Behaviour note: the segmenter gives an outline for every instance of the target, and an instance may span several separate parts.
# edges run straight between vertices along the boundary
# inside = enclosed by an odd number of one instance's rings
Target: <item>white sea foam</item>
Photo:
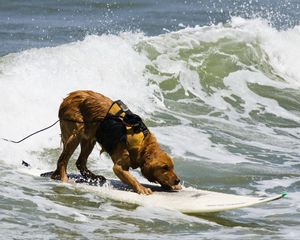
[[[254,110],[257,110],[258,106],[263,106],[265,107],[264,111],[271,113],[283,118],[290,119],[294,121],[299,122],[300,118],[296,115],[286,110],[278,104],[276,100],[271,99],[260,96],[251,91],[247,85],[247,83],[259,83],[265,85],[264,83],[270,83],[269,79],[261,73],[253,72],[242,70],[243,71],[238,71],[231,74],[223,80],[225,84],[228,87],[229,91],[225,90],[216,93],[215,95],[222,95],[217,98],[226,97],[224,96],[230,97],[231,94],[238,96],[245,102],[243,106],[245,109],[246,118],[250,112]],[[224,105],[229,108],[231,106],[223,100]],[[279,84],[275,82],[274,86],[278,86]]]
[[[256,38],[260,42],[262,47],[268,55],[270,63],[275,70],[281,75],[282,75],[287,82],[291,84],[292,87],[300,87],[300,74],[299,67],[300,51],[298,46],[300,41],[300,26],[295,26],[294,28],[280,31],[273,28],[268,25],[267,22],[259,19],[250,20],[246,20],[240,17],[236,17],[232,19],[232,27],[240,29],[244,33],[248,33],[245,35],[251,35]]]
[[[187,94],[192,93],[204,102],[218,110],[227,111],[229,118],[241,127],[247,127],[238,121],[243,115],[235,111],[223,98],[235,94],[245,100],[245,116],[259,104],[263,104],[269,112],[299,122],[299,117],[279,106],[277,102],[254,94],[247,87],[248,82],[254,82],[278,88],[298,88],[300,84],[300,73],[298,69],[298,62],[300,51],[297,46],[300,36],[299,26],[282,32],[271,27],[265,22],[261,20],[247,20],[239,18],[233,18],[230,25],[214,25],[206,27],[188,27],[177,32],[173,32],[154,37],[146,37],[141,34],[131,33],[125,33],[118,35],[87,36],[83,41],[71,43],[51,48],[32,49],[2,57],[0,61],[0,81],[2,92],[0,99],[1,103],[0,137],[19,139],[30,133],[53,123],[57,118],[57,111],[60,103],[68,92],[79,89],[90,89],[100,92],[114,99],[121,99],[129,105],[132,110],[136,111],[144,117],[150,117],[155,110],[167,110],[161,101],[156,98],[154,92],[163,91],[149,82],[149,74],[144,72],[147,64],[154,64],[163,72],[172,73],[179,76],[180,83]],[[258,42],[263,50],[268,54],[270,64],[287,82],[279,82],[271,79],[259,72],[241,71],[231,73],[224,81],[227,88],[222,90],[215,89],[215,93],[210,96],[204,91],[199,83],[199,75],[176,57],[181,48],[193,48],[195,44],[203,42],[215,42],[224,38],[229,38],[246,43]],[[245,157],[232,155],[220,145],[212,147],[209,139],[209,135],[196,128],[185,126],[189,123],[182,114],[181,121],[183,125],[171,127],[173,131],[171,136],[168,128],[158,128],[154,130],[161,142],[170,148],[175,155],[184,155],[187,151],[201,158],[221,159],[225,158],[237,162],[247,161]],[[37,168],[45,165],[31,154],[42,149],[59,147],[59,125],[18,145],[4,142],[0,143],[0,158],[10,164],[19,164],[21,159],[35,158]],[[138,53],[135,49],[135,43],[146,42],[153,45],[160,55],[153,61],[148,58],[145,52]],[[192,149],[190,144],[181,144],[188,141],[199,142],[198,147]],[[164,76],[156,75],[155,80],[159,82]],[[261,129],[266,132],[273,131],[267,128]]]
[[[90,89],[100,92],[114,99],[122,99],[134,110],[139,109],[140,113],[153,111],[151,88],[146,87],[147,81],[143,77],[144,67],[148,60],[133,49],[133,44],[141,35],[132,34],[128,35],[118,36],[109,35],[97,36],[89,36],[83,41],[50,48],[34,49],[19,53],[9,55],[1,59],[0,70],[0,81],[2,92],[1,97],[1,112],[0,137],[12,139],[19,139],[54,122],[57,118],[58,107],[63,98],[71,91],[81,89]],[[35,151],[45,148],[60,147],[58,123],[54,128],[33,137],[25,142],[16,145],[11,143],[1,142],[0,149],[0,158],[12,163],[19,164],[21,159],[28,159],[31,151]]]
[[[171,152],[174,156],[187,157],[195,159],[193,160],[212,161],[222,163],[232,163],[247,162],[247,160],[242,156],[232,154],[228,151],[221,145],[217,146],[212,142],[209,139],[211,136],[207,134],[200,130],[191,127],[185,126],[173,126],[175,127],[154,128],[153,130],[157,137],[159,142],[170,148]]]

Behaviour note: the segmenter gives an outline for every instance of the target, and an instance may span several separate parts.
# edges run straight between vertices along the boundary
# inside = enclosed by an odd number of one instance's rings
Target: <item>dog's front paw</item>
[[[145,195],[149,195],[152,194],[152,190],[150,188],[146,188],[146,187],[141,186],[137,189],[137,193]]]

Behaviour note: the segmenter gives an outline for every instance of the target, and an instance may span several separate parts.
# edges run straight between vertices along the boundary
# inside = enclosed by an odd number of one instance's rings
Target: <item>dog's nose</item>
[[[176,179],[175,181],[175,185],[178,185],[180,183],[180,179]]]

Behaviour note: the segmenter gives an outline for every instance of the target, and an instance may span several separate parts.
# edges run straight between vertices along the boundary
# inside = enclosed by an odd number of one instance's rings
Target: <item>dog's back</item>
[[[60,106],[59,113],[59,120],[67,120],[80,123],[88,123],[100,121],[105,117],[109,109],[112,104],[112,100],[102,94],[91,91],[76,91],[69,94],[63,101]]]

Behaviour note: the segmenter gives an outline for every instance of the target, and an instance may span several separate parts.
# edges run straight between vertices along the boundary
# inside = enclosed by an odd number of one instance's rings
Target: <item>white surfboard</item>
[[[149,184],[144,184],[145,186],[150,187],[154,192],[150,195],[141,195],[136,193],[127,185],[116,179],[109,179],[103,184],[97,185],[97,183],[83,179],[80,174],[70,174],[69,178],[74,180],[75,186],[79,188],[108,199],[144,206],[158,207],[161,208],[177,210],[183,213],[209,213],[218,212],[242,208],[277,200],[285,196],[287,193],[283,193],[270,197],[253,197],[222,193],[191,188],[184,188],[179,191],[163,191],[159,185]],[[46,174],[44,177],[51,176]]]

